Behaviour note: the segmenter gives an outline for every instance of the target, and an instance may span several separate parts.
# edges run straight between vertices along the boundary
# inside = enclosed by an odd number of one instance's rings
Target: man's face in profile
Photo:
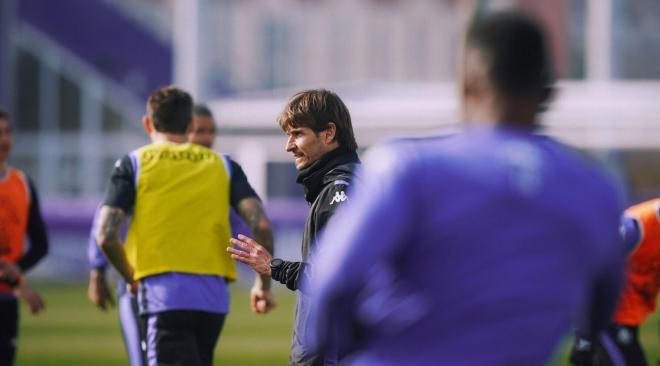
[[[326,153],[332,149],[333,147],[328,144],[323,137],[324,132],[318,133],[307,127],[297,127],[293,128],[288,128],[286,131],[287,138],[286,151],[293,154],[295,167],[299,171],[307,167],[320,158]]]

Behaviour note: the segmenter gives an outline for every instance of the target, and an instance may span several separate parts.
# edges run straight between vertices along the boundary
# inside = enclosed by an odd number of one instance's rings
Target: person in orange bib
[[[581,366],[616,365],[628,365],[643,366],[647,365],[646,358],[639,339],[639,327],[656,308],[656,301],[660,287],[660,199],[653,199],[633,206],[627,209],[622,217],[621,230],[623,241],[629,251],[625,276],[626,281],[610,324],[593,344],[589,339],[578,337],[573,348],[572,364]]]
[[[25,299],[34,315],[43,309],[44,305],[43,301],[37,292],[25,286],[23,274],[35,265],[47,254],[48,242],[44,223],[41,216],[36,189],[23,172],[6,164],[12,147],[13,137],[8,113],[0,107],[0,366],[12,365],[15,357],[18,332],[18,298]],[[25,240],[26,234],[31,242],[26,251]]]

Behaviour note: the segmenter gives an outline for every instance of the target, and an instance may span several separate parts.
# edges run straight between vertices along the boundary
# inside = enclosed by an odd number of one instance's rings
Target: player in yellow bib
[[[231,161],[200,145],[187,143],[187,134],[192,117],[192,98],[185,91],[172,87],[158,89],[149,99],[143,125],[153,142],[128,154],[117,162],[99,214],[97,240],[108,259],[132,289],[137,290],[139,310],[146,327],[147,360],[149,365],[212,365],[213,351],[229,307],[229,297],[226,282],[236,278],[235,267],[225,250],[229,242],[230,234],[229,212],[231,207],[238,209],[240,202],[254,194],[241,185],[232,169]],[[264,312],[274,305],[268,279],[258,278],[254,291],[258,301],[265,302]],[[127,214],[132,214],[125,247],[120,243],[119,230]]]

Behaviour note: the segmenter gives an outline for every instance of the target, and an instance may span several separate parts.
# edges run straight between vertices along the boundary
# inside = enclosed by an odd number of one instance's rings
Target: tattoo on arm
[[[112,242],[120,242],[120,234],[121,226],[124,220],[125,215],[122,209],[107,206],[103,206],[99,214],[99,229],[97,235],[97,239],[99,243]]]
[[[255,240],[259,243],[272,255],[274,248],[271,224],[264,211],[260,200],[256,198],[252,197],[240,201],[237,208],[239,214],[248,225],[253,235]],[[270,276],[263,276],[258,276],[256,284],[264,289],[270,289]]]
[[[96,238],[99,245],[109,261],[117,270],[128,283],[132,282],[133,278],[133,268],[128,262],[120,238],[120,230],[125,218],[125,214],[123,210],[117,207],[103,206],[99,212],[98,227]]]
[[[273,236],[270,222],[267,217],[263,209],[261,202],[256,198],[247,198],[240,201],[238,205],[238,212],[249,227],[253,234],[256,241],[262,245],[272,254],[273,252]]]

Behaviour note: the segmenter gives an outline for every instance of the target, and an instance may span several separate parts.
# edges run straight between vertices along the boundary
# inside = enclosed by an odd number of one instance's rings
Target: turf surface
[[[32,316],[23,304],[21,310],[22,316],[17,366],[106,366],[128,365],[120,333],[117,314],[114,309],[105,314],[99,311],[86,299],[86,288],[84,284],[64,284],[42,283],[34,285],[43,295],[47,303],[47,311],[37,316]],[[218,346],[216,350],[215,365],[247,366],[286,365],[290,339],[294,297],[292,293],[279,288],[277,293],[278,308],[269,315],[255,315],[248,309],[248,290],[234,286],[232,297],[232,312],[228,318]],[[642,339],[650,365],[656,365],[660,357],[660,346],[657,315],[653,315],[642,328]],[[558,352],[554,365],[566,365],[566,346]]]
[[[18,355],[16,366],[82,366],[129,365],[123,346],[116,309],[103,313],[95,308],[87,299],[85,284],[42,284],[33,285],[45,298],[47,308],[45,312],[33,317],[26,306],[22,304]],[[269,315],[255,315],[249,309],[248,290],[234,287],[232,295],[231,313],[227,320],[216,351],[215,365],[233,365],[237,366],[258,365],[286,365],[290,339],[294,297],[292,292],[282,290],[276,293],[278,307]]]

